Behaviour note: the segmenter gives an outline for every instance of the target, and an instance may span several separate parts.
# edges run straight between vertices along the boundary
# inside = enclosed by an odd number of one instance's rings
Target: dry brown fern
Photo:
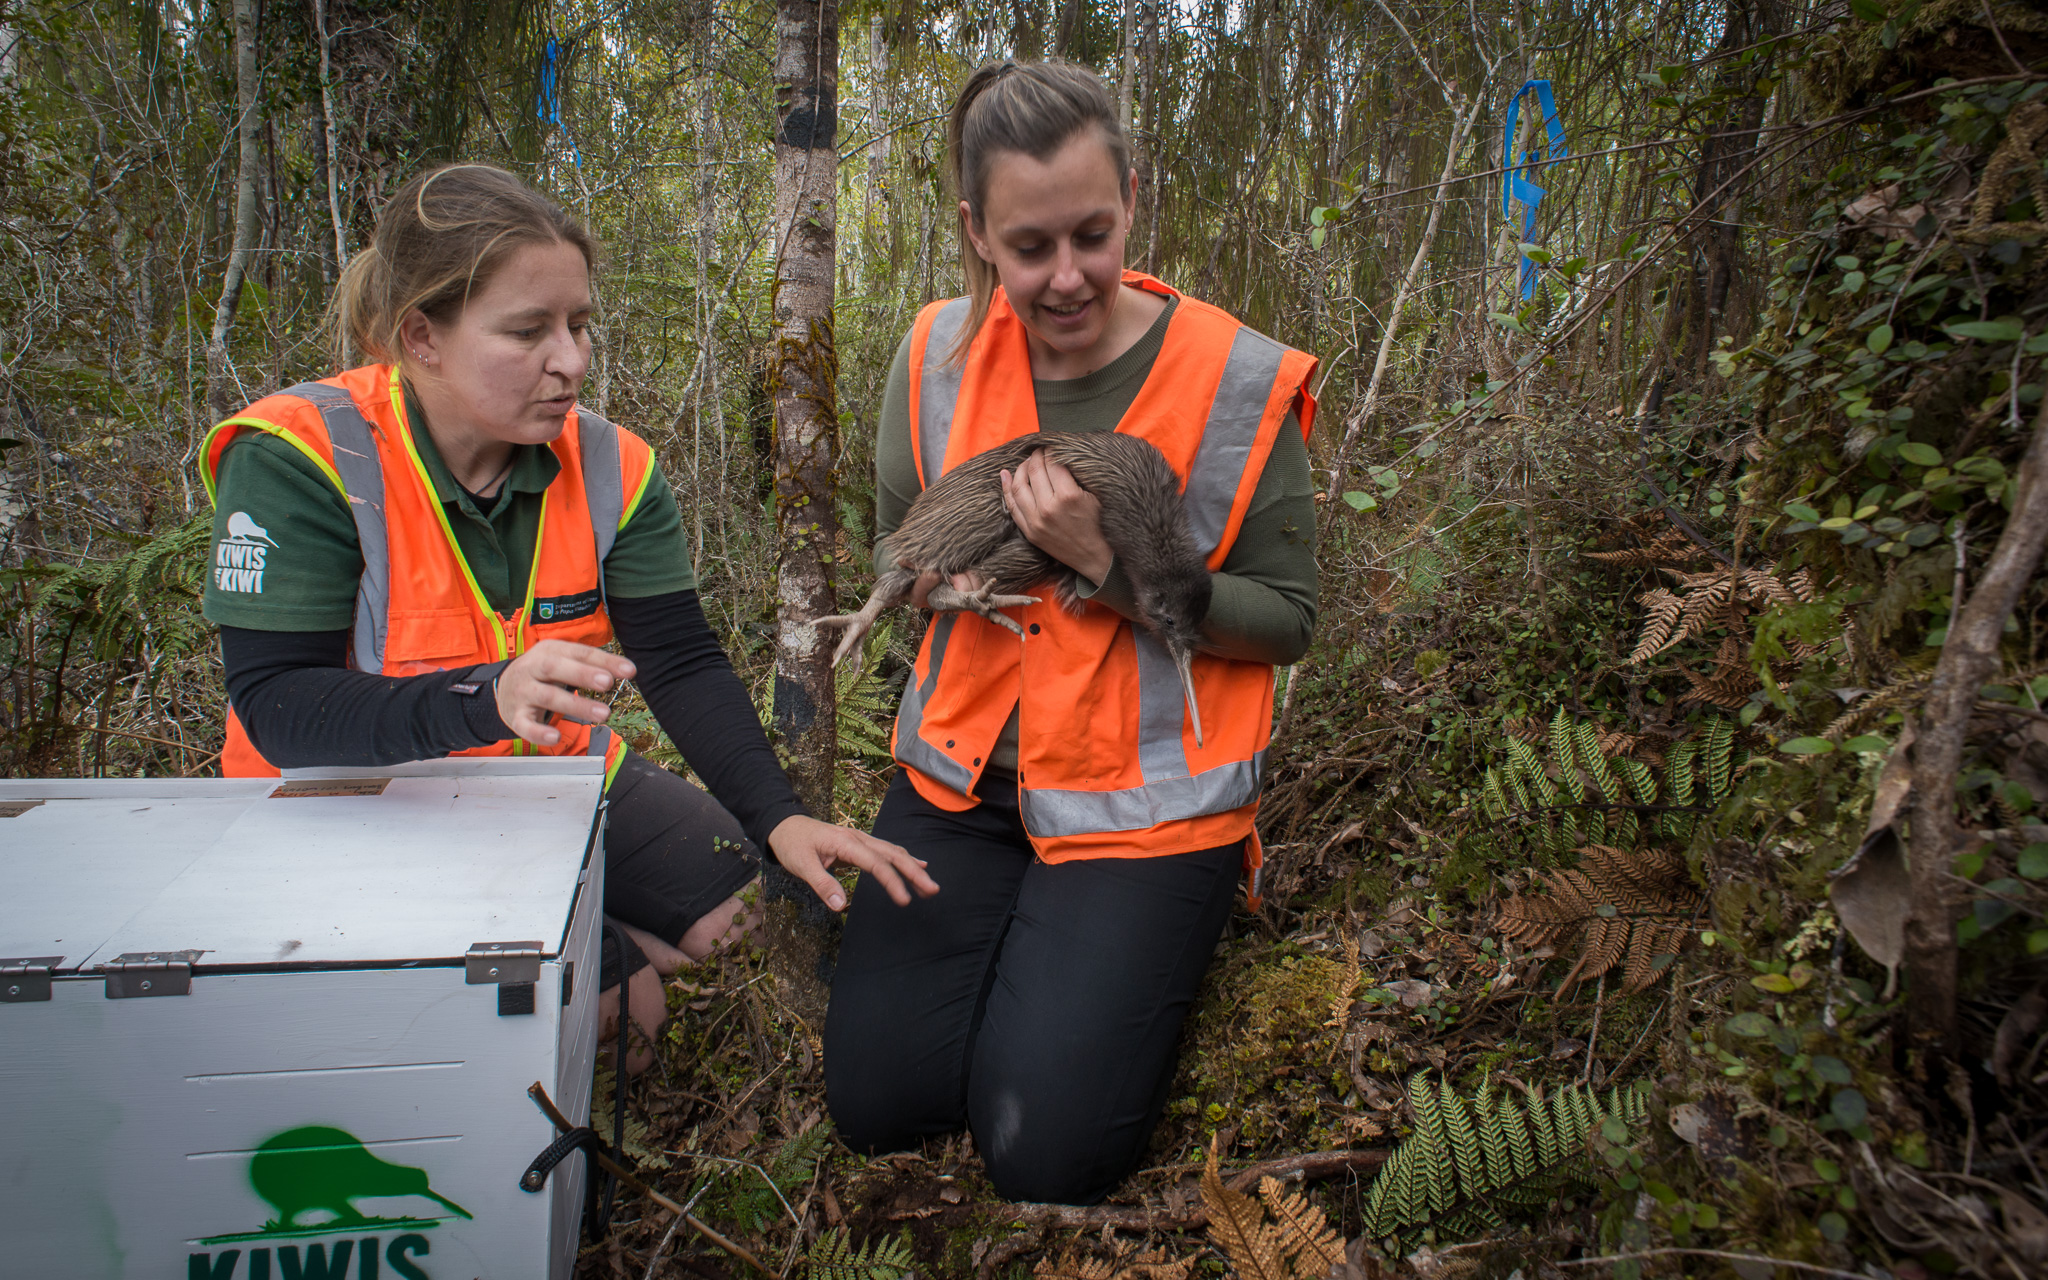
[[[1361,975],[1360,949],[1357,935],[1347,927],[1342,942],[1346,964],[1331,1001],[1331,1017],[1325,1025],[1335,1027],[1341,1031],[1348,1023]]]
[[[1816,590],[1805,567],[1784,576],[1758,569],[1715,569],[1699,572],[1665,569],[1674,580],[1674,589],[1654,588],[1638,596],[1638,602],[1646,607],[1647,617],[1630,661],[1638,664],[1685,641],[1700,638],[1716,630],[1747,633],[1746,621],[1753,612],[1777,605],[1811,602]]]
[[[1684,859],[1667,850],[1653,849],[1629,852],[1598,844],[1584,848],[1577,868],[1543,873],[1547,894],[1516,894],[1497,910],[1497,925],[1507,937],[1526,946],[1552,946],[1561,950],[1576,940],[1580,956],[1564,980],[1564,987],[1608,972],[1626,960],[1623,989],[1629,994],[1646,988],[1660,973],[1659,956],[1676,955],[1687,942],[1700,896],[1691,883]]]
[[[1688,568],[1706,562],[1707,552],[1685,532],[1675,526],[1661,510],[1623,522],[1619,532],[1639,544],[1628,547],[1614,547],[1585,553],[1587,558],[1620,567],[1643,568],[1663,567]]]
[[[1269,1176],[1260,1181],[1260,1197],[1273,1218],[1283,1250],[1291,1254],[1296,1277],[1300,1280],[1324,1280],[1335,1266],[1344,1260],[1344,1241],[1329,1224],[1323,1210],[1308,1202],[1299,1192],[1289,1194],[1280,1182]]]
[[[1167,1250],[1147,1251],[1134,1259],[1117,1275],[1116,1280],[1188,1280],[1200,1255],[1194,1253],[1180,1259],[1174,1259]]]
[[[1213,1140],[1199,1188],[1208,1217],[1208,1237],[1230,1260],[1241,1280],[1321,1280],[1343,1259],[1346,1242],[1329,1225],[1323,1212],[1298,1193],[1288,1195],[1280,1183],[1269,1177],[1261,1180],[1259,1200],[1229,1188],[1220,1177],[1217,1147]]]
[[[1070,1250],[1061,1254],[1057,1260],[1047,1255],[1034,1268],[1032,1274],[1045,1280],[1118,1280],[1116,1269],[1109,1261],[1090,1257]]]

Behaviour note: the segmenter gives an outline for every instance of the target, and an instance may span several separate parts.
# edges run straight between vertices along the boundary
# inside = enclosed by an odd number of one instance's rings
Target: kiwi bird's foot
[[[857,650],[872,624],[873,619],[863,612],[850,615],[834,615],[816,619],[814,625],[821,627],[844,628],[844,633],[833,655],[832,665],[835,669],[849,653]]]
[[[971,611],[1023,637],[1021,624],[999,610],[1038,603],[1041,599],[1035,596],[994,594],[993,584],[985,584],[972,592],[962,592],[946,584],[933,587],[927,596],[928,607],[941,611]]]

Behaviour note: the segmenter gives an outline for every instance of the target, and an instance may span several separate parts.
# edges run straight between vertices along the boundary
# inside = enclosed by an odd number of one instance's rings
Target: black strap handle
[[[579,1127],[559,1134],[551,1144],[531,1162],[520,1178],[520,1188],[530,1193],[538,1193],[545,1188],[548,1176],[560,1163],[577,1150],[587,1148],[595,1152],[605,1152],[606,1145],[598,1134],[590,1127]]]

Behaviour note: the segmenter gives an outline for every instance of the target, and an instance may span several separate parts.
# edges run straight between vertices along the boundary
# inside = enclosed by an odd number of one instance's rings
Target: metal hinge
[[[465,956],[466,980],[467,984],[496,984],[537,981],[544,943],[536,941],[527,941],[472,944]]]
[[[192,967],[203,951],[192,949],[179,951],[126,953],[97,967],[106,977],[105,995],[107,999],[121,999],[189,995]]]
[[[465,956],[466,984],[494,984],[498,986],[498,1012],[500,1016],[533,1014],[535,1010],[535,987],[539,974],[543,942],[529,941],[473,944]]]
[[[0,958],[0,1002],[10,1003],[47,1001],[51,999],[51,985],[53,969],[62,961],[61,955],[44,957]]]

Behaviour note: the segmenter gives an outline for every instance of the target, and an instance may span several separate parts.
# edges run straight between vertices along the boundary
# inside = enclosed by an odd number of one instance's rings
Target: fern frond
[[[1260,1181],[1259,1196],[1274,1221],[1274,1228],[1283,1252],[1291,1256],[1296,1280],[1324,1280],[1335,1266],[1344,1261],[1344,1241],[1328,1223],[1325,1213],[1299,1193],[1288,1194],[1281,1183],[1269,1176]]]
[[[907,1240],[901,1236],[876,1238],[857,1248],[853,1246],[848,1228],[842,1226],[828,1230],[817,1241],[806,1256],[805,1273],[807,1280],[904,1280],[915,1265],[915,1257]]]
[[[1575,802],[1582,802],[1586,799],[1584,779],[1577,766],[1572,720],[1564,708],[1560,706],[1550,726],[1550,743],[1552,760],[1559,773],[1559,783]]]
[[[1393,1237],[1402,1247],[1433,1227],[1441,1240],[1461,1232],[1501,1228],[1508,1206],[1544,1204],[1567,1183],[1584,1179],[1591,1169],[1585,1157],[1588,1133],[1609,1115],[1634,1123],[1647,1113],[1642,1089],[1616,1086],[1605,1103],[1581,1084],[1560,1088],[1547,1098],[1533,1090],[1524,1109],[1511,1098],[1496,1099],[1488,1085],[1469,1101],[1453,1092],[1446,1081],[1430,1085],[1421,1072],[1409,1080],[1408,1095],[1416,1117],[1416,1129],[1382,1168],[1371,1189],[1364,1218],[1366,1233],[1375,1238]],[[1461,1189],[1448,1204],[1426,1189],[1449,1176],[1454,1167]]]
[[[1717,805],[1728,796],[1732,778],[1734,746],[1734,729],[1726,719],[1716,719],[1709,723],[1705,736],[1705,771],[1709,794],[1709,803]]]
[[[1032,1271],[1032,1275],[1047,1280],[1115,1280],[1116,1272],[1113,1264],[1105,1260],[1091,1257],[1069,1250],[1062,1253],[1057,1260],[1049,1256],[1042,1258]]]
[[[1602,798],[1609,801],[1616,801],[1623,798],[1622,792],[1608,761],[1600,749],[1593,725],[1587,721],[1579,721],[1572,728],[1578,764],[1592,779]]]
[[[1266,1221],[1257,1201],[1226,1186],[1220,1176],[1216,1151],[1213,1145],[1199,1188],[1208,1216],[1208,1236],[1230,1260],[1244,1280],[1293,1280],[1274,1230]]]
[[[1635,760],[1621,759],[1615,763],[1627,782],[1629,793],[1636,802],[1645,805],[1656,805],[1658,792],[1654,773],[1647,765]]]

